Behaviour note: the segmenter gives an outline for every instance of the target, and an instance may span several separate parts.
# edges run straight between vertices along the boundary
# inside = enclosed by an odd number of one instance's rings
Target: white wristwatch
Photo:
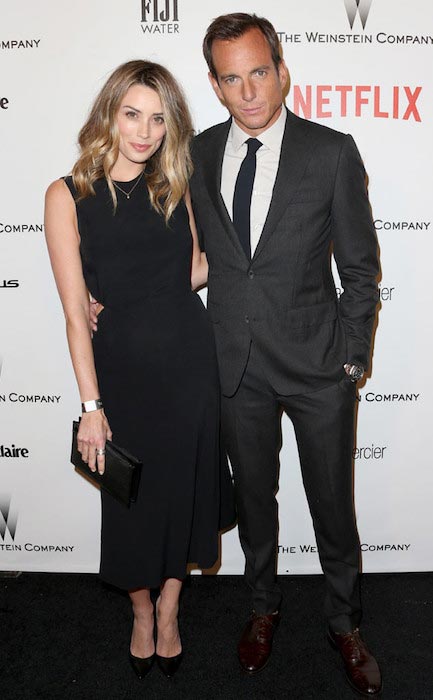
[[[81,404],[82,408],[82,413],[86,413],[98,410],[103,408],[103,404],[100,398],[99,398],[95,400],[86,401]]]

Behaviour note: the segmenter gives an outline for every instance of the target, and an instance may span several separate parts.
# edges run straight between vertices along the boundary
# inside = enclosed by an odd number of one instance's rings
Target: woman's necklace
[[[125,195],[128,200],[129,200],[131,195],[135,189],[138,185],[144,173],[144,168],[143,170],[135,183],[132,187],[129,192],[124,191],[113,179],[113,185],[121,192]]]

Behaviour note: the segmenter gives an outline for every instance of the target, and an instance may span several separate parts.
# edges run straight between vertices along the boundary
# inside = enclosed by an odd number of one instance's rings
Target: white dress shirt
[[[287,113],[284,105],[276,122],[256,138],[263,144],[256,154],[256,170],[251,203],[250,221],[251,241],[251,255],[253,255],[259,241],[269,209],[278,168]],[[252,137],[244,131],[232,120],[223,158],[221,185],[221,194],[230,217],[233,221],[233,198],[236,181],[241,164],[247,153],[246,140]]]

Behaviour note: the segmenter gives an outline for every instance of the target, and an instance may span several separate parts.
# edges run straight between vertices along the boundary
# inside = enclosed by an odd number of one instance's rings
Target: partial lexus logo
[[[19,281],[17,280],[0,280],[0,288],[15,288],[19,287]]]
[[[357,13],[359,13],[360,20],[362,25],[363,29],[365,29],[366,24],[372,2],[372,0],[344,0],[350,27],[352,30]]]

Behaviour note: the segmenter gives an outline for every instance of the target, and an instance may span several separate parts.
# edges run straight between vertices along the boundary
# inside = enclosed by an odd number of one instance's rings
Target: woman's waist
[[[185,306],[195,306],[199,305],[203,307],[201,300],[197,293],[190,289],[182,290],[169,290],[167,289],[145,295],[135,294],[116,296],[102,294],[100,300],[96,295],[95,297],[102,305],[104,309],[109,310],[114,313],[139,314],[147,313],[152,314],[156,311],[160,314],[165,308],[172,313],[173,309]]]
[[[94,292],[90,290],[93,297],[105,307],[115,310],[123,310],[134,307],[142,307],[151,306],[157,304],[164,304],[168,302],[184,301],[193,294],[191,287],[182,287],[184,288],[166,286],[157,288],[144,290],[130,287],[128,290],[109,290],[105,291],[101,290]]]

